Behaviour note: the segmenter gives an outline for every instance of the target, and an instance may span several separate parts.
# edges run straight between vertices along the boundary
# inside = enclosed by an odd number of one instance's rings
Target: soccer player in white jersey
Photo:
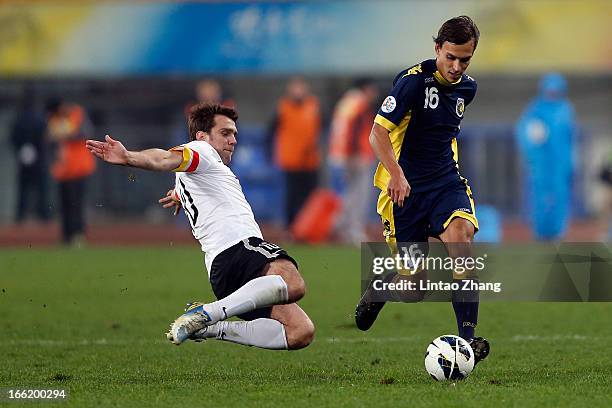
[[[157,171],[176,171],[176,185],[161,202],[165,207],[182,206],[191,224],[193,235],[201,244],[212,288],[218,300],[207,304],[196,302],[188,305],[186,312],[172,322],[167,338],[177,345],[187,340],[199,341],[210,338],[269,349],[300,349],[311,343],[314,335],[314,326],[308,315],[295,303],[305,295],[305,283],[297,268],[297,262],[278,246],[264,241],[249,204],[246,200],[238,180],[228,166],[237,142],[237,112],[229,107],[213,104],[199,104],[192,109],[188,122],[190,142],[169,150],[151,149],[140,151],[128,151],[123,144],[107,135],[104,141],[87,140],[87,147],[96,156],[109,163]],[[235,315],[245,321],[225,321]]]

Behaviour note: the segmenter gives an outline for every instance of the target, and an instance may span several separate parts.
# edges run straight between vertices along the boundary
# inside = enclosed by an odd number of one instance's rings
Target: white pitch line
[[[557,334],[555,335],[546,336],[532,335],[515,335],[511,337],[512,341],[520,342],[531,341],[539,341],[543,342],[550,341],[565,341],[569,340],[574,341],[597,340],[599,338],[595,337],[586,336],[578,334]]]
[[[600,338],[576,334],[557,334],[548,336],[530,335],[513,335],[512,337],[498,338],[495,340],[518,342],[540,342],[563,341],[576,341],[597,340]],[[397,342],[406,342],[423,341],[423,336],[411,336],[409,337],[346,337],[340,338],[336,337],[326,338],[325,341],[332,343],[374,343]]]
[[[90,346],[115,346],[163,344],[171,344],[167,341],[162,339],[152,339],[125,340],[101,338],[99,339],[80,339],[76,340],[46,339],[12,339],[3,341],[1,345],[25,345],[47,347]],[[331,337],[320,339],[328,343],[347,343],[351,344],[368,343],[411,343],[423,341],[423,336],[408,336],[404,337]],[[531,335],[517,335],[507,338],[498,338],[496,340],[518,342],[541,342],[564,341],[576,341],[597,340],[600,338],[576,334],[556,334],[547,336]]]

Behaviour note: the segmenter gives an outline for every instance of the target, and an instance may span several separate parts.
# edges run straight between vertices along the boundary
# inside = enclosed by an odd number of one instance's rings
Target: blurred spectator
[[[287,224],[291,225],[310,194],[318,186],[318,171],[321,159],[319,143],[321,124],[321,116],[318,98],[311,94],[308,83],[302,77],[296,77],[289,80],[286,89],[286,94],[278,102],[275,116],[272,122],[270,133],[273,137],[274,145],[274,160],[276,164],[284,173],[286,192],[285,205]]]
[[[376,110],[376,105],[378,97],[378,89],[372,79],[364,78],[356,81],[353,87],[346,92],[337,103],[333,115],[330,133],[329,162],[331,173],[332,187],[343,200],[343,209],[337,228],[338,235],[344,242],[358,244],[366,240],[365,228],[368,217],[366,213],[371,200],[373,168],[376,161],[369,142],[369,137]]]
[[[517,125],[516,132],[519,147],[527,173],[528,190],[531,204],[529,210],[534,236],[540,240],[553,240],[562,239],[567,229],[570,207],[572,185],[575,121],[574,109],[567,97],[567,83],[564,77],[556,73],[551,73],[544,76],[540,83],[538,96],[532,100],[523,113]]]
[[[195,88],[195,93],[196,99],[188,102],[185,106],[181,117],[174,133],[172,142],[175,146],[189,142],[189,136],[187,126],[187,120],[192,107],[200,103],[207,103],[220,104],[236,108],[235,100],[225,97],[221,86],[218,81],[211,79],[204,79],[197,82]]]
[[[48,168],[45,137],[46,123],[43,113],[39,111],[32,89],[26,89],[20,108],[12,125],[11,136],[11,143],[14,149],[18,164],[17,175],[18,196],[17,201],[15,219],[18,224],[24,220],[29,203],[35,202],[36,215],[40,220],[47,221],[50,216],[48,197],[48,178],[47,174]]]
[[[225,104],[223,100],[223,96],[222,89],[220,85],[216,80],[210,79],[206,79],[199,81],[196,85],[196,95],[198,103],[211,103],[215,104],[218,103]],[[233,106],[233,102],[231,105]]]
[[[85,111],[81,106],[64,102],[58,99],[54,99],[47,102],[48,121],[48,138],[57,145],[56,159],[52,167],[52,176],[58,181],[62,227],[63,243],[79,247],[84,241],[85,223],[84,217],[85,195],[85,183],[88,176],[92,174],[95,169],[94,157],[90,154],[85,145],[85,138],[92,136],[92,128]]]

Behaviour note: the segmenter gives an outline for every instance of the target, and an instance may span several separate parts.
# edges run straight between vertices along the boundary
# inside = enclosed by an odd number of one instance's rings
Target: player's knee
[[[315,332],[315,327],[311,320],[307,316],[298,326],[294,326],[291,331],[287,333],[287,338],[288,348],[291,350],[296,350],[304,348],[311,344],[314,338]]]
[[[301,299],[305,295],[306,289],[306,283],[293,263],[287,260],[282,259],[273,262],[267,274],[276,274],[281,276],[287,285],[288,303],[293,303]]]
[[[459,243],[471,243],[474,235],[474,230],[470,223],[466,221],[466,222],[460,224],[460,226],[455,230],[454,237],[454,242]]]
[[[303,298],[306,292],[306,285],[303,279],[296,270],[296,276],[292,277],[287,285],[288,289],[288,300],[291,304]]]
[[[288,303],[293,303],[303,298],[306,292],[306,285],[304,280],[300,274],[295,266],[291,263],[284,272],[285,272],[282,276],[286,283],[287,287],[288,299]]]
[[[473,240],[475,230],[473,225],[470,221],[460,218],[455,218],[451,223],[449,227],[449,232],[448,241],[452,243],[463,244],[470,244]]]

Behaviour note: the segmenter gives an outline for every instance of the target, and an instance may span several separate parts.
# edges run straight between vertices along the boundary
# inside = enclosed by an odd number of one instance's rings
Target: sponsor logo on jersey
[[[434,80],[434,78],[432,77],[427,77],[429,78],[425,78],[424,82],[427,83],[433,82]]]
[[[384,101],[381,106],[381,110],[385,113],[389,113],[393,111],[395,109],[396,105],[396,99],[392,96],[388,96]]]
[[[463,98],[459,98],[457,99],[456,108],[456,114],[460,117],[462,117],[464,113],[465,107],[465,103]]]
[[[422,69],[421,64],[419,64],[409,69],[403,77],[410,75],[413,75],[418,73],[422,73]]]

